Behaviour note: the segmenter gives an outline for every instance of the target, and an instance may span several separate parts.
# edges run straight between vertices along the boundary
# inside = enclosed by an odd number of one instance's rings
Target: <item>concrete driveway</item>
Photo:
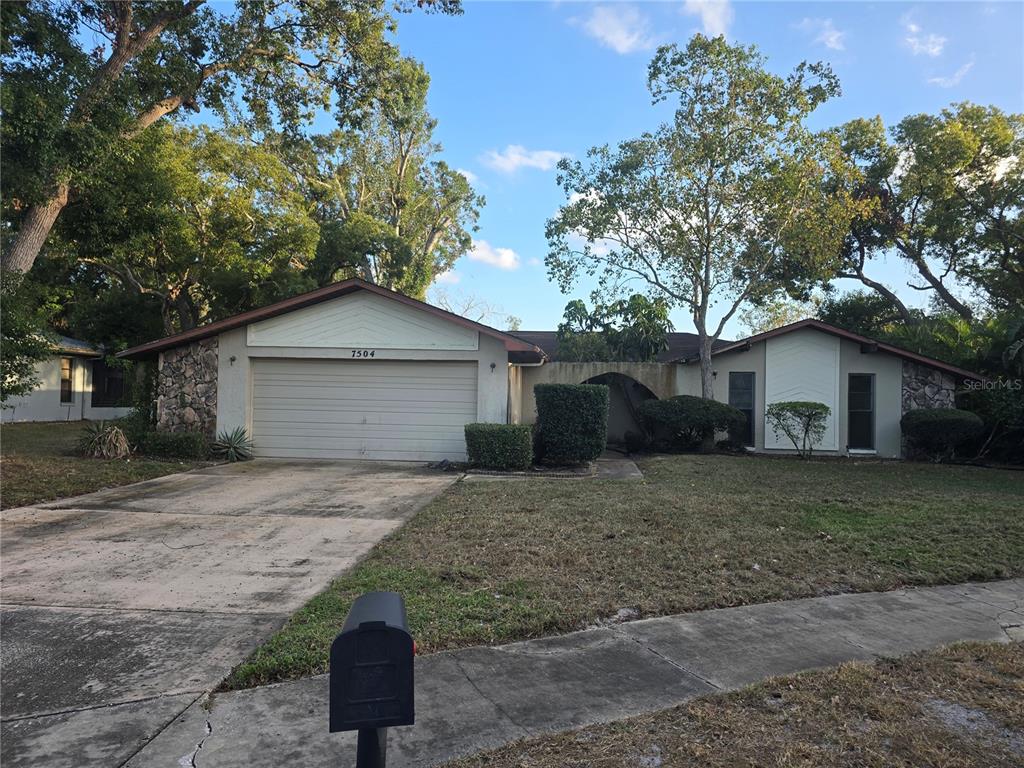
[[[3,679],[1,760],[5,766],[120,766],[279,628],[288,616],[457,478],[408,464],[259,460],[208,468],[69,499],[1,512],[0,629],[3,639],[0,661]]]

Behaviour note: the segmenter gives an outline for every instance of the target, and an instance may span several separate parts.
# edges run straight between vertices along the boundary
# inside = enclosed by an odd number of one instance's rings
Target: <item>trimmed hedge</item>
[[[609,400],[608,387],[603,385],[571,384],[538,384],[534,388],[538,419],[538,439],[541,444],[539,452],[546,463],[558,465],[586,463],[600,456],[606,447]]]
[[[530,425],[487,423],[473,423],[465,425],[465,436],[469,461],[472,466],[496,470],[524,470],[529,468],[533,459],[532,430]]]
[[[183,432],[150,431],[141,436],[135,447],[137,452],[144,455],[158,457],[186,459],[204,459],[209,456],[210,448],[208,438],[202,433],[193,431]]]
[[[685,449],[698,447],[705,438],[717,432],[730,432],[745,425],[745,415],[740,410],[715,400],[686,395],[680,395],[663,400],[647,400],[639,405],[639,412],[646,425],[656,439],[667,439],[673,447]]]
[[[912,449],[927,456],[936,461],[941,461],[952,457],[957,447],[980,436],[984,430],[984,424],[980,416],[972,412],[953,408],[947,409],[917,409],[906,412],[901,419],[901,426],[903,433]]]

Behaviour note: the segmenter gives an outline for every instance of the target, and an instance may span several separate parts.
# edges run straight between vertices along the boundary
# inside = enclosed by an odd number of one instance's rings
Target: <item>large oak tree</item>
[[[205,0],[116,0],[32,0],[0,5],[2,83],[5,225],[2,267],[19,272],[29,271],[75,187],[111,154],[121,150],[162,117],[181,111],[237,109],[254,128],[280,127],[292,133],[311,120],[316,111],[330,109],[344,122],[357,121],[379,87],[379,74],[388,70],[398,55],[386,35],[393,28],[392,5],[384,0],[247,0],[234,6],[205,4]],[[457,13],[459,0],[418,0],[415,4]]]

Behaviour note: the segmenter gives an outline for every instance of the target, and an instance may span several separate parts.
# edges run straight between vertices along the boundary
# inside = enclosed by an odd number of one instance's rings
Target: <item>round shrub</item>
[[[531,426],[518,424],[473,423],[465,425],[465,434],[468,458],[471,465],[477,467],[496,470],[524,470],[530,467],[533,454],[532,443],[533,439]]]
[[[541,450],[546,463],[558,465],[580,464],[596,459],[606,447],[609,400],[608,387],[603,385],[537,384],[534,389],[538,419],[539,440],[542,445]]]
[[[906,412],[901,419],[901,428],[911,448],[918,453],[923,454],[935,461],[941,461],[952,457],[959,445],[979,437],[984,429],[984,423],[978,415],[969,411],[954,408],[940,409],[917,409]]]
[[[743,412],[733,407],[715,400],[686,395],[681,395],[662,400],[647,400],[640,405],[639,412],[649,430],[655,435],[656,442],[667,439],[672,447],[679,449],[695,448],[701,444],[705,438],[717,432],[729,432],[743,427],[746,418]]]

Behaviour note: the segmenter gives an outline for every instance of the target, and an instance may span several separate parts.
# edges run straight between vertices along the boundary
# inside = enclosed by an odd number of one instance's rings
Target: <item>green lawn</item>
[[[83,422],[6,423],[0,427],[0,506],[9,508],[81,494],[179,472],[197,466],[195,462],[141,458],[134,457],[127,460],[107,460],[82,457],[75,452],[76,444],[84,426]]]
[[[627,608],[646,616],[851,591],[885,590],[903,586],[1004,578],[1024,574],[1024,472],[911,463],[716,456],[671,456],[643,461],[644,482],[585,480],[515,480],[458,483],[372,551],[366,560],[306,605],[226,681],[227,687],[243,687],[326,671],[329,647],[354,597],[368,590],[396,590],[405,595],[411,627],[422,652],[573,631]]]
[[[854,663],[829,670],[773,679],[735,693],[706,696],[681,707],[610,724],[519,742],[448,764],[448,768],[616,768],[622,766],[728,768],[739,766],[800,766],[804,768],[916,768],[923,766],[950,768],[1020,768],[1024,754],[1024,645],[965,645],[872,664]]]

